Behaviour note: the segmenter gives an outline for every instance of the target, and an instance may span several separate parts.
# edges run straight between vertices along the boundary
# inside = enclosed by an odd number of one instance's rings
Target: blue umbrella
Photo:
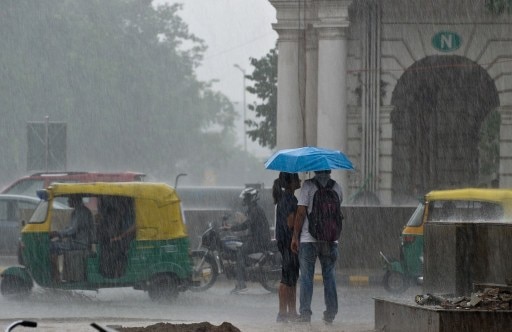
[[[340,151],[315,147],[303,147],[301,148],[279,150],[269,158],[265,164],[266,169],[292,173],[326,170],[339,169],[354,170],[352,163],[347,156]]]

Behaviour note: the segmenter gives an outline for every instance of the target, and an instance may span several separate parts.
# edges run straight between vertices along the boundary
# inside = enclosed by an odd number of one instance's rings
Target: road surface
[[[377,286],[338,286],[339,312],[332,326],[326,326],[321,319],[324,308],[322,281],[315,283],[312,306],[313,313],[311,325],[303,325],[297,324],[284,326],[275,322],[278,309],[278,295],[267,292],[258,283],[249,283],[249,291],[245,294],[237,295],[229,294],[234,285],[231,281],[221,279],[209,290],[199,293],[187,291],[179,294],[178,299],[169,304],[153,303],[145,292],[130,288],[102,289],[97,292],[91,291],[57,291],[35,287],[32,294],[26,301],[12,301],[0,296],[0,329],[4,329],[12,322],[18,319],[28,319],[38,321],[38,329],[18,328],[14,331],[95,331],[89,324],[94,321],[104,326],[146,326],[161,322],[186,323],[207,321],[217,326],[224,322],[229,322],[243,331],[281,331],[290,329],[294,331],[338,331],[353,332],[372,331],[374,327],[374,297],[385,297],[390,295],[382,288]],[[411,299],[422,290],[418,288],[411,288],[403,296]]]

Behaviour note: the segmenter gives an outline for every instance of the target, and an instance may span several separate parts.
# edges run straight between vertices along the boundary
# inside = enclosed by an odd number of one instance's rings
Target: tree
[[[276,129],[277,107],[277,49],[273,48],[265,56],[260,59],[250,58],[251,64],[255,69],[251,75],[246,75],[246,78],[254,82],[254,86],[247,87],[248,92],[255,95],[261,100],[261,105],[255,102],[248,106],[249,110],[255,112],[256,116],[261,121],[246,120],[247,128],[254,128],[247,131],[248,136],[255,142],[257,140],[260,145],[264,147],[274,148],[276,144]]]
[[[43,121],[47,114],[51,121],[62,121],[68,124],[68,169],[107,170],[131,169],[143,171],[161,178],[183,172],[190,173],[188,179],[201,178],[206,169],[229,172],[229,157],[233,146],[233,124],[235,113],[231,102],[222,94],[212,90],[209,82],[200,82],[194,72],[202,60],[206,46],[203,41],[189,32],[187,26],[178,15],[181,5],[177,4],[154,7],[150,1],[126,0],[101,1],[95,0],[82,1],[78,0],[36,2],[25,0],[5,0],[0,11],[0,42],[5,46],[0,54],[0,140],[10,143],[0,145],[2,175],[5,180],[24,173],[26,156],[25,127],[27,121]]]

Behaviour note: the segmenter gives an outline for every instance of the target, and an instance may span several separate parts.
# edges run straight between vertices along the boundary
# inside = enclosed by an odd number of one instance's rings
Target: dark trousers
[[[265,245],[265,248],[261,248],[261,246],[255,245],[252,241],[248,241],[242,245],[236,252],[236,275],[237,281],[236,288],[245,288],[246,286],[245,269],[247,256],[252,253],[263,252],[267,250]]]
[[[241,289],[246,288],[245,277],[245,256],[243,246],[237,250],[236,255],[236,277],[237,279],[236,288]]]

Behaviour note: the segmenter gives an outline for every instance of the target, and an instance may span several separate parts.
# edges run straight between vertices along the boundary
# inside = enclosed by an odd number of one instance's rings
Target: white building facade
[[[476,186],[498,181],[500,187],[512,187],[512,15],[497,15],[485,7],[486,0],[440,0],[436,1],[402,0],[269,0],[276,10],[277,20],[273,27],[278,34],[278,80],[277,149],[310,145],[338,149],[347,153],[356,166],[356,172],[335,171],[332,176],[343,184],[346,199],[375,198],[382,204],[405,203],[430,190],[452,187]],[[492,170],[492,156],[499,158],[495,163],[500,168]],[[494,155],[488,152],[498,150]]]

